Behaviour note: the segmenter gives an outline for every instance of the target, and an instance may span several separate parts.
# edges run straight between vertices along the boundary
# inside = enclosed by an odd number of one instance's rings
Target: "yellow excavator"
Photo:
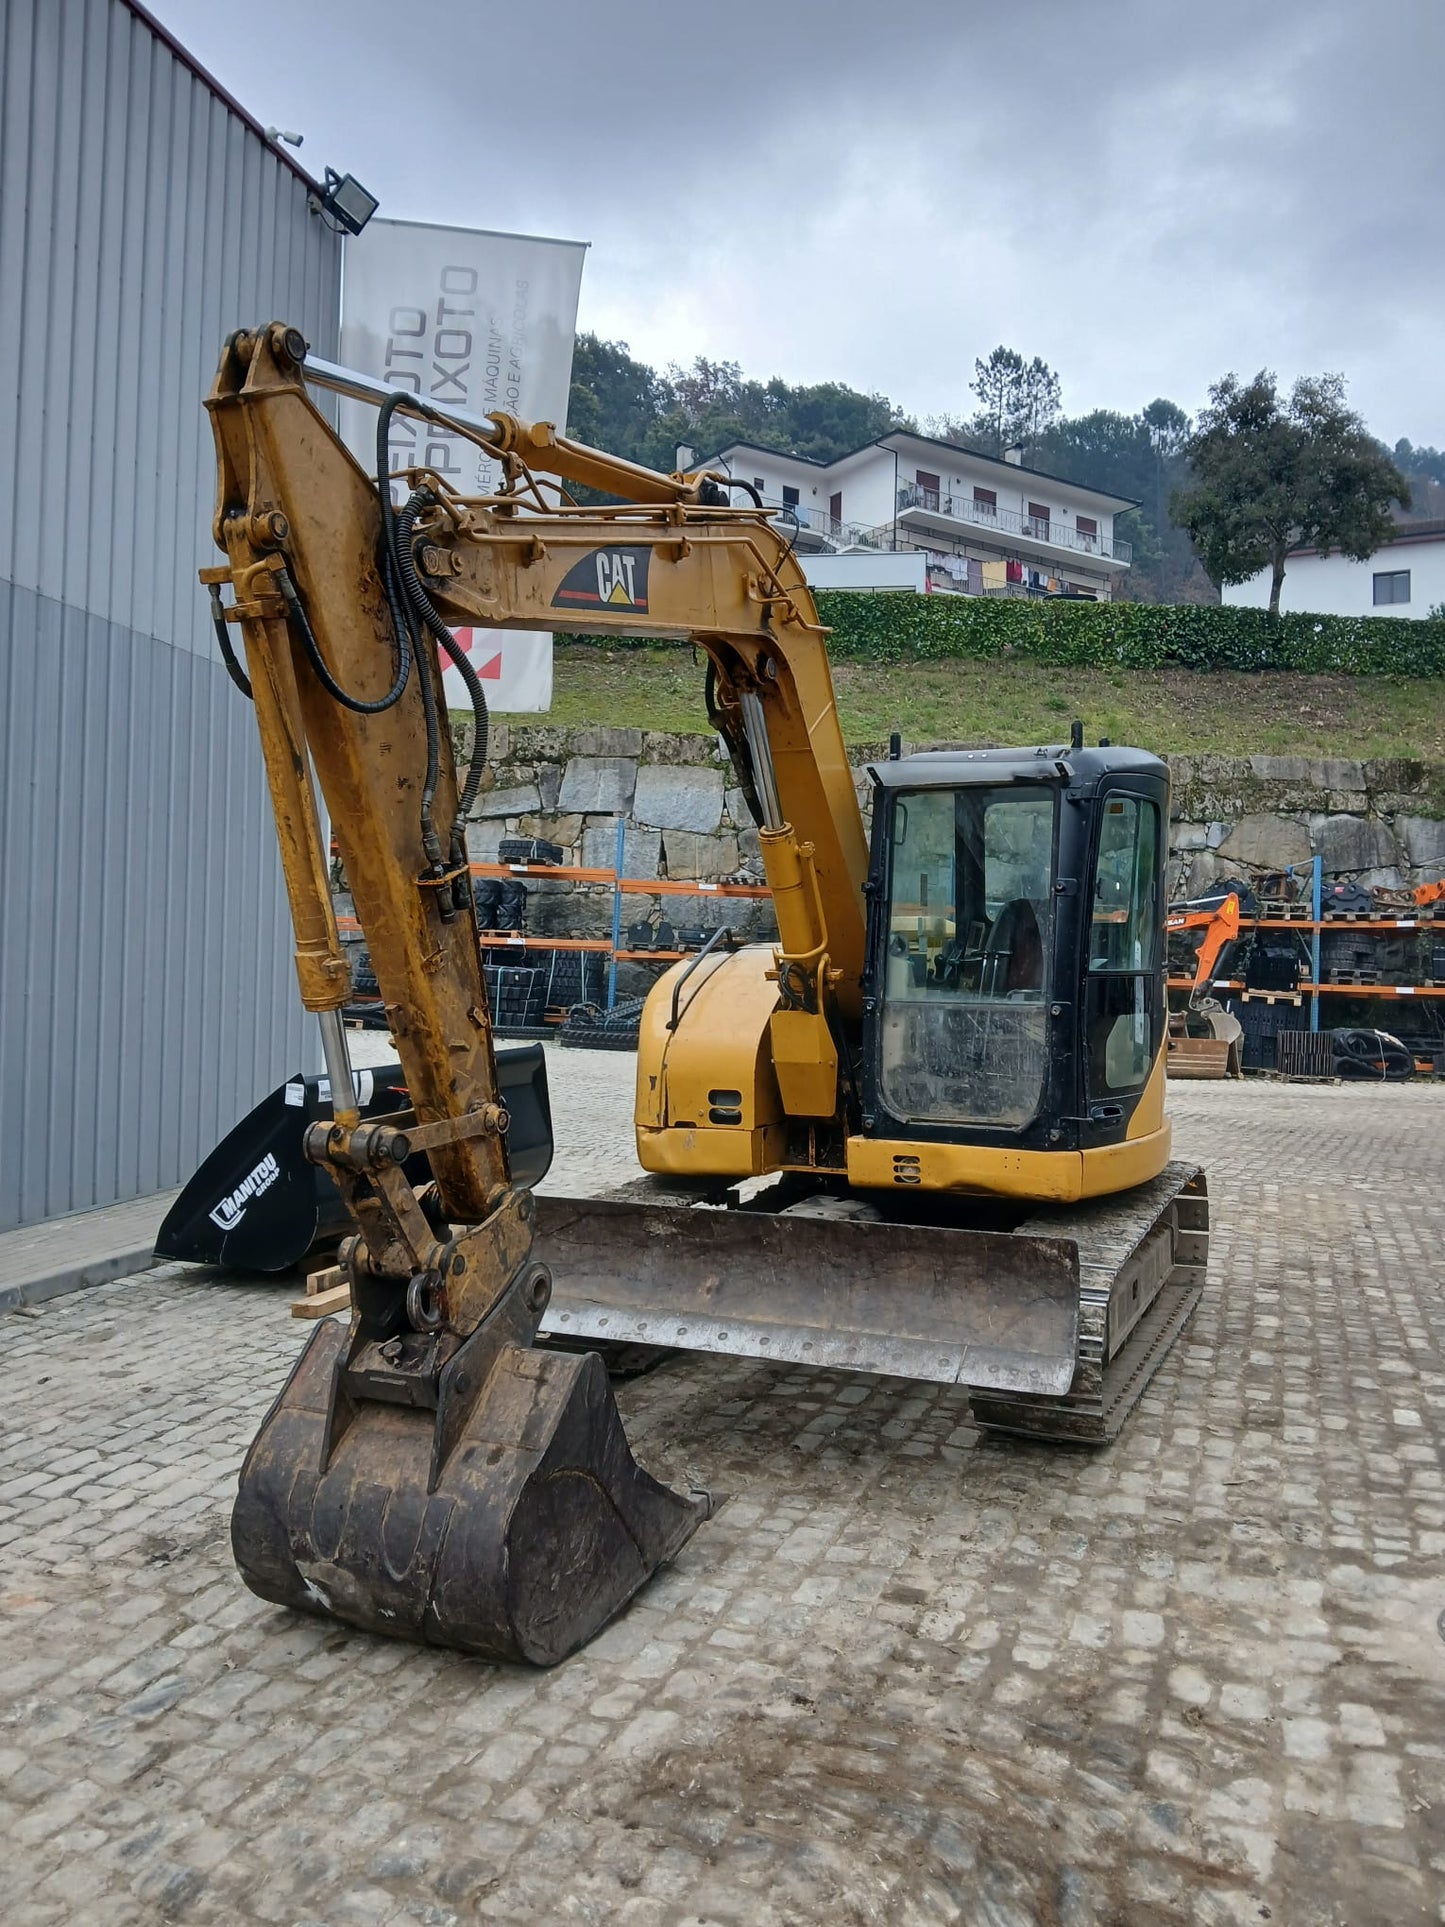
[[[819,616],[790,543],[746,485],[722,473],[657,474],[510,417],[445,410],[311,357],[298,331],[279,323],[229,338],[208,403],[220,463],[214,532],[227,564],[205,571],[226,666],[255,706],[295,930],[301,999],[321,1020],[334,1116],[307,1127],[305,1154],[334,1178],[356,1226],[337,1254],[352,1319],[320,1325],[250,1447],[232,1519],[242,1576],[261,1597],[372,1629],[500,1658],[551,1664],[587,1641],[708,1516],[707,1496],[673,1494],[633,1461],[597,1346],[635,1342],[963,1384],[981,1426],[1070,1442],[1110,1438],[1196,1304],[1208,1253],[1203,1173],[1174,1161],[1164,1109],[1166,765],[1138,749],[1067,744],[887,756],[871,766],[871,838],[845,752]],[[449,624],[689,638],[707,658],[706,701],[756,819],[779,931],[776,944],[715,942],[662,976],[646,1002],[637,1057],[636,1141],[645,1176],[608,1199],[535,1197],[512,1176],[464,833],[485,763],[485,703]],[[318,781],[405,1075],[411,1111],[363,1122],[340,1015],[350,982],[332,910]],[[430,469],[388,474],[389,425],[398,409],[478,445],[503,472],[495,494],[468,498]],[[377,472],[363,471],[310,398],[309,385],[377,404]],[[443,702],[444,661],[460,666],[478,714],[475,757],[459,782]],[[403,1168],[421,1153],[432,1181],[416,1187]]]

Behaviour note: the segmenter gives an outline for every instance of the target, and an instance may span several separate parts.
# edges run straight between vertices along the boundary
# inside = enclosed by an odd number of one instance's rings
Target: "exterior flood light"
[[[341,175],[329,167],[325,169],[323,193],[320,198],[321,208],[352,235],[360,235],[380,204],[351,174]]]

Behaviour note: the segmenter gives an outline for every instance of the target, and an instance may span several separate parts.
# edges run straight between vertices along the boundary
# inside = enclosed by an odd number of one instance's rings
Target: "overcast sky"
[[[304,132],[303,162],[353,172],[380,198],[382,215],[552,234],[590,241],[579,322],[659,365],[704,354],[795,381],[834,379],[887,394],[917,416],[971,413],[973,359],[1001,341],[1059,371],[1066,410],[1136,409],[1161,393],[1193,410],[1222,371],[1341,372],[1375,433],[1445,446],[1445,110],[1445,0],[893,0],[725,0],[707,7],[633,0],[448,0],[246,0],[149,0],[167,26],[259,119]]]

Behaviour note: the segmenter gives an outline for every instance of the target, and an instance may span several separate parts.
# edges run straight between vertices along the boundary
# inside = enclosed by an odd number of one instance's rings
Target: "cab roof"
[[[952,788],[1017,782],[1094,783],[1106,775],[1123,773],[1168,780],[1168,765],[1153,753],[1125,746],[1084,747],[1077,750],[1067,744],[921,752],[896,760],[886,759],[869,764],[869,773],[878,786],[889,789]]]

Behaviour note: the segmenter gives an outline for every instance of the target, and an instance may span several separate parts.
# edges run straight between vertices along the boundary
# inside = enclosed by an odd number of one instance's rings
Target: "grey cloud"
[[[1095,0],[1015,0],[1008,5],[736,0],[722,8],[575,0],[525,9],[352,0],[250,0],[242,33],[208,0],[158,0],[168,25],[261,117],[306,128],[306,160],[352,167],[398,216],[577,235],[594,243],[584,280],[583,318],[658,360],[729,354],[753,370],[881,387],[920,412],[967,407],[972,358],[1001,338],[1048,357],[1062,372],[1068,406],[1137,406],[1162,390],[1193,407],[1224,368],[1341,369],[1377,432],[1445,443],[1445,392],[1435,370],[1434,338],[1445,285],[1445,120],[1438,108],[1445,10],[1436,0]]]

